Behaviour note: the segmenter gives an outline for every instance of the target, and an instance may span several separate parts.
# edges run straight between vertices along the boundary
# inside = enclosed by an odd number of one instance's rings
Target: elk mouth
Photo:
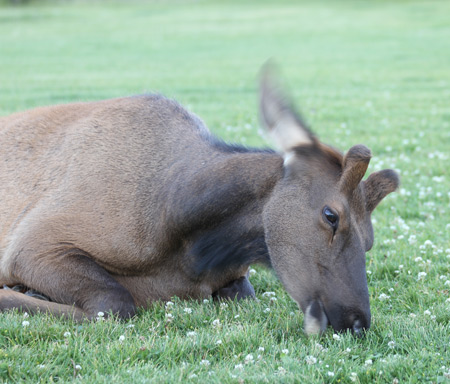
[[[305,312],[304,321],[304,330],[307,335],[319,334],[325,331],[329,323],[328,318],[324,310],[323,305],[320,301],[314,299],[308,306]]]

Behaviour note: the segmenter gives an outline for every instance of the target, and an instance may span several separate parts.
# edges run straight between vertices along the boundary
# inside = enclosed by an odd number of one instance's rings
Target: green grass
[[[374,326],[363,340],[342,334],[336,341],[331,330],[320,338],[307,338],[302,331],[303,317],[271,272],[258,267],[251,279],[260,301],[228,304],[226,308],[214,303],[183,302],[175,299],[171,310],[158,303],[129,322],[109,320],[79,325],[44,316],[24,317],[17,313],[0,313],[0,382],[30,382],[139,383],[148,382],[257,383],[261,382],[302,383],[395,383],[449,382],[450,368],[450,195],[450,45],[450,2],[446,1],[232,1],[180,1],[168,2],[32,2],[22,6],[0,5],[0,116],[39,105],[108,98],[156,90],[175,98],[202,117],[213,131],[225,139],[252,145],[267,145],[258,128],[256,78],[260,66],[268,57],[276,57],[304,114],[316,133],[326,142],[345,150],[361,141],[374,151],[370,171],[390,167],[400,170],[402,181],[401,189],[387,198],[375,212],[375,245],[366,258]],[[262,294],[267,291],[276,291],[276,302]],[[168,323],[167,312],[174,316]]]

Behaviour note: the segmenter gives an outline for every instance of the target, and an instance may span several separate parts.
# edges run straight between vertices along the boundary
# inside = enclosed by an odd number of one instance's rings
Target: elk
[[[213,296],[219,298],[247,298],[255,295],[248,278],[249,266],[254,263],[271,265],[287,291],[305,314],[304,327],[307,334],[321,333],[330,325],[337,331],[349,330],[358,335],[370,327],[371,318],[364,255],[373,245],[371,213],[382,199],[398,187],[398,175],[392,169],[375,172],[363,181],[371,156],[370,150],[362,144],[351,147],[345,155],[320,141],[303,122],[273,71],[267,68],[262,71],[260,90],[260,115],[262,123],[278,144],[279,150],[249,148],[224,142],[210,133],[203,121],[172,100],[153,94],[102,101],[39,108],[0,119],[0,285],[5,286],[23,285],[50,297],[48,302],[7,289],[0,289],[0,310],[15,309],[32,312],[44,312],[78,321],[95,317],[100,311],[124,318],[134,316],[138,307],[147,307],[157,300],[168,300],[172,297],[201,299]]]

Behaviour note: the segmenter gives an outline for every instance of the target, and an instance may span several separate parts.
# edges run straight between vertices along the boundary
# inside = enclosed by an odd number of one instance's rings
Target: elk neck
[[[202,279],[205,275],[211,276],[228,271],[233,271],[253,263],[261,263],[270,264],[268,252],[265,242],[262,214],[265,203],[269,198],[274,187],[283,175],[282,157],[271,151],[248,151],[246,152],[216,153],[209,162],[201,166],[185,168],[182,177],[177,177],[178,185],[172,185],[170,196],[172,204],[168,216],[173,223],[179,239],[184,239],[180,246],[184,249],[185,263],[190,266],[192,275]]]

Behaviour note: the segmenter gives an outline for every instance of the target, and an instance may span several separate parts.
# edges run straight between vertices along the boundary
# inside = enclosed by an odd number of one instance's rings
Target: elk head
[[[262,74],[260,113],[263,124],[275,139],[284,156],[283,177],[275,188],[263,212],[264,229],[272,265],[287,291],[300,306],[305,315],[304,325],[306,333],[311,334],[324,331],[329,323],[337,331],[350,330],[357,334],[370,327],[371,317],[366,272],[366,253],[373,246],[373,231],[371,221],[371,213],[382,199],[397,188],[399,181],[397,174],[391,169],[373,173],[362,182],[371,157],[371,151],[363,145],[352,146],[345,155],[322,143],[306,126],[282,91],[271,70],[266,68]]]

